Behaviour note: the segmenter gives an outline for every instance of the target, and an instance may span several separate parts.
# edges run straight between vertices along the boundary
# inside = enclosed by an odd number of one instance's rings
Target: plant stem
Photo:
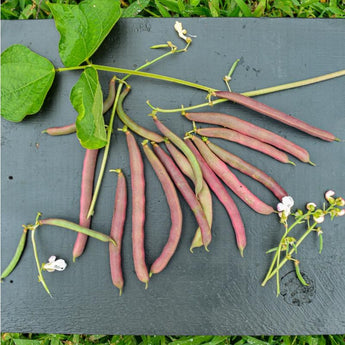
[[[314,229],[317,224],[316,221],[300,238],[296,243],[295,247],[293,247],[287,256],[291,256],[296,250],[297,248],[302,242]],[[262,284],[263,287],[269,279],[270,280],[282,267],[282,266],[289,260],[285,257],[275,269],[265,280]]]
[[[298,224],[310,215],[310,212],[307,212],[307,213],[297,219],[296,220],[290,227],[286,228],[284,229],[286,229],[284,234],[280,241],[278,248],[272,261],[271,265],[265,278],[261,285],[264,286],[270,278],[269,278],[276,262],[281,248],[281,245],[283,241],[287,236],[292,229]]]
[[[87,218],[91,217],[94,213],[94,210],[100,189],[106,166],[108,156],[110,147],[111,137],[113,130],[113,124],[114,120],[118,101],[123,85],[123,83],[121,83],[118,87],[110,118],[109,123],[107,135],[107,143],[105,147],[101,165],[94,192],[93,195],[89,210],[87,216]]]
[[[252,97],[272,93],[277,92],[308,85],[332,79],[343,76],[345,76],[345,69],[332,73],[323,75],[316,77],[294,82],[266,88],[240,93],[245,96]],[[164,109],[157,107],[152,106],[148,101],[147,104],[154,110],[158,112],[165,113],[170,113],[188,111],[223,103],[229,101],[226,99],[216,99],[218,100],[211,101],[188,107],[184,107],[171,109]]]
[[[94,64],[90,64],[86,65],[74,67],[60,68],[56,69],[56,72],[60,72],[74,70],[79,70],[84,69],[88,67],[92,67],[97,70],[106,71],[114,73],[126,74],[131,76],[132,75],[144,77],[154,79],[162,80],[173,83],[180,84],[205,91],[209,93],[213,92],[218,90],[205,86],[191,82],[176,78],[157,74],[145,72],[141,72],[138,70],[133,70],[114,67],[100,65]]]
[[[42,271],[38,256],[36,243],[35,240],[35,234],[36,228],[35,228],[31,230],[31,237],[33,248],[34,255],[38,272],[38,276],[39,282],[41,282],[44,288],[48,294],[49,294],[51,298],[52,296],[48,288],[42,274]]]

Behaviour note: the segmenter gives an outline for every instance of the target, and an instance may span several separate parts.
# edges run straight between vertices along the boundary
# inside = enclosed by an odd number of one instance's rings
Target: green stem
[[[241,94],[245,96],[252,97],[272,93],[300,87],[332,79],[343,76],[345,76],[345,70],[341,70],[336,72],[320,76],[299,81],[280,85],[241,93]],[[152,109],[158,112],[165,113],[170,113],[188,111],[223,103],[229,101],[226,99],[218,99],[211,102],[207,102],[192,106],[188,107],[184,107],[171,109],[164,109],[157,107],[152,106],[148,101],[147,103]]]
[[[124,83],[120,83],[118,87],[110,118],[109,123],[107,135],[107,143],[105,147],[101,165],[94,192],[93,195],[89,210],[87,216],[87,218],[91,217],[94,213],[94,210],[100,189],[105,170],[108,156],[110,147],[111,137],[113,129],[113,124],[114,120],[119,97]]]
[[[314,229],[317,224],[316,221],[300,238],[296,243],[295,247],[293,247],[287,256],[290,257],[295,252],[298,247],[302,242]],[[287,257],[285,257],[276,268],[270,275],[266,281],[270,280],[283,266],[288,260]],[[263,283],[262,286],[264,286]]]
[[[36,228],[35,228],[31,230],[31,237],[33,248],[34,255],[38,272],[38,277],[40,284],[41,282],[43,286],[47,293],[52,297],[52,296],[44,279],[42,273],[42,271],[38,256],[37,248],[35,240],[35,234]]]
[[[296,220],[291,226],[287,228],[283,236],[280,241],[279,246],[272,261],[271,265],[265,278],[261,285],[264,286],[270,278],[269,278],[276,262],[280,251],[281,245],[283,241],[292,229],[298,224],[302,221],[310,216],[310,212],[307,212],[307,213],[297,219]]]
[[[141,72],[138,70],[133,70],[114,67],[99,65],[93,64],[89,64],[91,65],[72,67],[60,68],[56,69],[56,72],[60,72],[74,70],[79,70],[84,69],[88,67],[92,67],[97,70],[123,74],[139,76],[154,79],[162,80],[173,83],[180,84],[205,91],[210,93],[218,90],[205,86],[191,82],[172,77],[151,73],[145,72]]]

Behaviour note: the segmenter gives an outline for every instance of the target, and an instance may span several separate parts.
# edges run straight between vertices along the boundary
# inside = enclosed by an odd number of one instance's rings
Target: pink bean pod
[[[272,132],[233,116],[227,114],[206,112],[204,113],[186,113],[185,117],[192,121],[214,124],[226,127],[256,139],[274,146],[294,156],[303,162],[313,164],[310,160],[309,153],[305,149],[290,141]]]
[[[190,207],[193,212],[197,222],[201,230],[202,240],[204,246],[207,251],[212,238],[211,231],[204,212],[202,207],[195,194],[191,188],[181,172],[176,165],[171,157],[157,144],[153,142],[153,149],[156,154],[168,172],[175,184]]]
[[[126,134],[126,137],[129,154],[131,177],[132,201],[132,242],[133,258],[136,275],[141,282],[145,283],[146,287],[148,286],[149,276],[145,260],[144,237],[145,209],[145,189],[144,166],[142,156],[138,145],[132,133],[128,130],[124,130]]]
[[[206,139],[204,140],[213,153],[217,155],[220,159],[235,169],[238,170],[256,180],[262,184],[266,187],[281,201],[284,196],[288,196],[288,193],[271,177],[266,174],[266,173],[235,155],[227,151],[215,144]]]
[[[185,175],[195,183],[195,177],[191,166],[187,158],[183,154],[183,153],[176,148],[169,140],[166,140],[165,143],[168,150],[171,156],[183,174]],[[199,201],[205,213],[206,218],[210,228],[212,228],[213,215],[212,200],[212,196],[209,188],[204,179],[203,181],[203,186],[201,191],[199,194]],[[194,248],[203,246],[202,237],[200,227],[196,230],[190,249],[192,253]]]
[[[98,150],[92,150],[86,149],[84,159],[82,173],[81,187],[80,204],[79,224],[83,227],[89,228],[91,223],[91,217],[87,218],[88,211],[91,203],[93,190],[93,185],[96,165],[97,163]],[[77,237],[74,244],[73,251],[73,262],[77,258],[81,256],[85,249],[88,237],[86,234],[78,233]]]
[[[150,275],[160,273],[167,265],[175,252],[181,237],[182,227],[182,211],[177,193],[174,185],[166,170],[160,160],[150,148],[147,143],[147,141],[143,141],[143,146],[144,152],[156,174],[162,186],[170,209],[171,225],[169,233],[169,237],[167,242],[158,258],[153,263],[150,269]]]
[[[326,141],[338,141],[340,140],[331,133],[311,125],[303,121],[274,108],[267,105],[252,98],[245,96],[241,94],[227,91],[216,91],[215,95],[220,98],[224,98],[244,106],[260,113],[295,128],[308,134]]]
[[[280,162],[294,164],[294,163],[290,161],[286,153],[281,151],[270,145],[251,137],[246,135],[227,128],[213,127],[207,128],[200,128],[196,129],[196,133],[202,136],[218,138],[238,143],[242,145],[263,153],[275,159]]]
[[[273,208],[265,203],[252,193],[246,186],[241,183],[238,179],[228,168],[225,163],[216,156],[201,139],[196,136],[192,136],[191,138],[197,147],[199,151],[207,163],[210,167],[227,186],[240,198],[251,208],[258,213],[268,215],[275,212]]]
[[[121,170],[122,169],[113,170],[118,173],[118,179],[115,196],[114,209],[111,226],[110,237],[116,241],[117,245],[116,248],[113,244],[109,244],[109,256],[112,282],[119,290],[120,297],[121,296],[123,289],[124,282],[122,270],[122,261],[121,254],[122,240],[124,225],[126,217],[127,201],[127,191],[126,180],[124,175]]]
[[[42,131],[42,133],[46,133],[52,136],[57,136],[70,134],[76,132],[76,125],[75,123],[71,123],[71,124],[63,126],[53,127],[48,128]],[[109,90],[108,94],[107,99],[104,100],[103,105],[103,114],[104,114],[110,109],[114,102],[116,93],[116,89],[115,85],[116,77],[114,77],[110,80],[109,85]]]
[[[204,177],[209,186],[223,205],[225,208],[231,220],[236,237],[237,246],[242,256],[243,256],[243,252],[246,245],[246,237],[244,225],[239,211],[234,201],[225,188],[219,179],[213,171],[208,165],[202,156],[193,143],[190,139],[185,139],[186,143],[198,159]]]

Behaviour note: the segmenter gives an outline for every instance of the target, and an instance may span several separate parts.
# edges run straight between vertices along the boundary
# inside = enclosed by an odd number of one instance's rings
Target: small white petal
[[[323,216],[325,215],[322,215],[318,217],[313,217],[315,222],[318,223],[322,223],[323,222],[325,217]]]
[[[311,202],[307,204],[306,207],[308,210],[314,210],[317,206],[315,203]]]
[[[63,271],[67,266],[67,263],[62,259],[58,259],[60,260],[55,261],[54,265],[54,269],[59,271]]]
[[[186,43],[189,39],[190,40],[185,34],[187,33],[187,31],[183,29],[182,24],[181,22],[177,21],[176,20],[174,27],[174,28],[178,34],[180,38],[186,41]]]
[[[56,259],[56,256],[51,256],[48,260],[49,263],[53,263]]]
[[[340,210],[337,214],[337,216],[344,216],[345,214],[345,209]]]
[[[282,203],[278,203],[277,205],[277,209],[279,212],[286,211],[288,209],[286,205]]]
[[[329,198],[334,196],[335,194],[336,193],[332,190],[330,190],[326,192],[325,195],[325,199],[328,200],[329,200]]]
[[[282,203],[288,207],[290,208],[294,205],[294,201],[292,197],[290,196],[286,196],[282,198]]]

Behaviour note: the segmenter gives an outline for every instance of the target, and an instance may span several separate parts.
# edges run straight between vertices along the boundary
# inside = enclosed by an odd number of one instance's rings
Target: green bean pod
[[[117,246],[116,242],[111,237],[97,231],[83,227],[77,224],[63,219],[53,218],[47,218],[49,219],[45,219],[39,220],[38,224],[41,225],[50,225],[60,227],[80,233],[82,233],[91,237],[99,240],[103,242],[110,242]]]
[[[27,236],[27,228],[24,228],[24,230],[22,234],[18,245],[16,250],[15,254],[9,264],[6,268],[2,273],[0,278],[1,280],[5,278],[14,270],[20,259],[25,247]]]

